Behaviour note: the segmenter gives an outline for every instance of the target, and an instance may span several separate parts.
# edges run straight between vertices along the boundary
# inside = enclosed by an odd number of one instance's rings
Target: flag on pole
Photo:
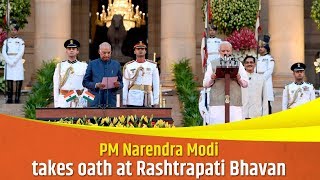
[[[210,4],[210,0],[207,0],[206,4],[205,13],[205,31],[203,32],[203,36],[204,42],[201,43],[205,43],[203,45],[203,49],[201,49],[203,56],[201,57],[202,59],[202,65],[204,72],[206,68],[208,55],[207,50],[207,46],[208,30],[208,26],[212,15],[211,12]]]
[[[207,48],[207,44],[206,46],[205,42],[203,42],[204,44],[203,49],[200,50],[203,51],[202,61],[202,65],[203,69],[205,69],[207,62],[208,55]],[[206,36],[206,32],[203,32],[203,39],[204,39],[208,38]]]
[[[261,0],[259,0],[259,2],[257,14],[256,18],[255,33],[255,38],[258,43],[258,39],[259,33],[261,31],[260,22],[260,16],[261,4]]]
[[[95,98],[95,96],[91,93],[89,91],[85,91],[82,95],[82,97],[88,101],[93,101]]]
[[[64,96],[65,101],[68,102],[72,101],[74,99],[78,96],[76,92],[73,90],[72,90],[65,95]]]

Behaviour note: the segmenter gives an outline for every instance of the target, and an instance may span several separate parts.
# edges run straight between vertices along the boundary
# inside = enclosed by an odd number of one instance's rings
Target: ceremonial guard
[[[65,49],[66,47],[66,52],[68,59],[61,62],[57,64],[55,70],[53,78],[54,88],[54,107],[60,107],[64,108],[69,107],[87,107],[87,101],[81,96],[85,89],[82,84],[83,78],[85,74],[87,66],[87,63],[77,60],[77,55],[79,54],[79,50],[80,44],[77,40],[73,39],[68,39],[64,44]]]
[[[213,25],[209,26],[209,36],[207,39],[207,56],[208,56],[207,60],[207,64],[208,64],[213,60],[219,58],[219,46],[221,42],[221,39],[216,37],[217,29],[217,27]],[[202,64],[204,64],[204,60],[206,55],[205,48],[205,38],[206,37],[202,38],[201,49],[201,54]]]
[[[16,81],[15,99],[14,103],[20,103],[21,90],[23,81],[24,79],[24,73],[23,62],[22,58],[24,54],[25,46],[24,41],[20,38],[17,37],[19,26],[15,24],[12,24],[10,30],[11,28],[11,37],[5,40],[3,45],[2,48],[2,54],[4,58],[6,63],[5,70],[5,78],[7,85],[7,99],[6,103],[11,104],[9,103],[13,103],[13,81]]]
[[[283,93],[282,110],[290,109],[315,99],[315,91],[313,85],[309,83],[303,81],[305,73],[306,65],[302,63],[296,63],[291,66],[291,70],[293,71],[293,76],[294,74],[295,81],[285,86]]]
[[[260,39],[259,44],[259,52],[260,56],[257,61],[256,66],[256,72],[259,74],[263,74],[264,78],[266,81],[267,90],[268,96],[268,109],[270,115],[272,112],[272,103],[274,100],[273,84],[272,80],[272,76],[274,68],[274,60],[272,56],[270,54],[270,48],[269,46],[270,36],[266,35],[265,34],[262,42]]]
[[[152,60],[145,59],[146,49],[146,45],[140,41],[139,43],[134,46],[134,52],[136,56],[136,60],[131,61],[125,64],[123,74],[123,105],[131,106],[158,107],[159,105],[159,90],[160,86],[159,73],[156,62],[150,61]]]

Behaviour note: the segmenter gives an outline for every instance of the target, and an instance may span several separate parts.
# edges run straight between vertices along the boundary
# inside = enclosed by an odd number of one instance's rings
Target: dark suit
[[[122,80],[121,67],[119,62],[111,59],[107,61],[102,61],[100,58],[89,62],[84,78],[82,83],[84,87],[88,88],[91,93],[95,95],[95,97],[94,101],[90,103],[91,108],[92,107],[102,106],[115,107],[116,105],[116,94],[117,90],[122,89],[123,85]],[[113,76],[117,76],[120,83],[120,87],[111,89],[101,90],[97,88],[95,88],[96,83],[98,83],[102,82],[103,77],[115,77]]]

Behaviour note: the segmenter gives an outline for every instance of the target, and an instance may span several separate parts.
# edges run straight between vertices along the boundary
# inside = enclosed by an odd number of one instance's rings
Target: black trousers
[[[272,114],[272,110],[271,101],[268,101],[268,106],[269,114]]]
[[[7,99],[6,103],[13,103],[13,80],[8,80],[6,81],[7,85]],[[20,99],[22,86],[23,82],[21,79],[20,81],[16,81],[15,99],[15,103],[20,103]]]

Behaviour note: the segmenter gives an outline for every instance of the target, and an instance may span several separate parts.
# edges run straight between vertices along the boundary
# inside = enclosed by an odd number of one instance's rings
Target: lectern
[[[236,60],[232,58],[225,58],[220,60],[220,66],[217,66],[216,69],[216,78],[221,78],[225,79],[225,123],[229,123],[230,121],[230,81],[237,78],[237,76],[239,68],[239,62]]]

